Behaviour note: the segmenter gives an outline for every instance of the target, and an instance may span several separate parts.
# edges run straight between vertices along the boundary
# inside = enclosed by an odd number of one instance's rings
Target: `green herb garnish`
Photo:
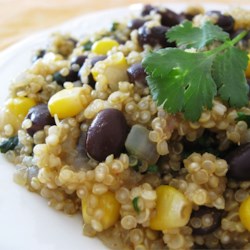
[[[9,151],[10,150],[12,150],[17,146],[18,142],[18,136],[13,136],[15,137],[11,137],[5,140],[0,143],[0,151],[1,153],[5,153]]]
[[[138,205],[139,197],[135,197],[132,201],[133,206],[135,211],[138,213],[140,212],[140,209]]]
[[[203,110],[212,108],[212,102],[215,96],[220,96],[223,101],[227,102],[230,106],[238,108],[248,104],[248,88],[246,78],[244,72],[247,66],[248,60],[247,52],[241,50],[233,46],[240,41],[247,33],[244,31],[231,41],[221,28],[210,23],[207,23],[200,28],[190,26],[190,21],[178,26],[172,28],[167,34],[169,41],[176,41],[178,45],[183,46],[183,49],[178,48],[167,48],[158,50],[158,51],[149,53],[143,60],[143,65],[148,75],[147,80],[153,98],[159,105],[163,105],[164,109],[170,113],[183,112],[186,119],[193,121],[197,121],[200,117]],[[210,50],[193,52],[182,50],[186,48],[194,47],[199,49],[215,40],[223,42],[220,46]]]
[[[245,121],[247,124],[249,128],[250,126],[250,115],[248,114],[246,114],[242,112],[237,112],[237,116],[239,116],[235,119],[238,121]]]
[[[92,47],[93,43],[94,42],[88,41],[83,45],[83,49],[86,51],[90,51]]]
[[[177,45],[180,46],[185,46],[185,48],[195,48],[200,49],[214,41],[214,40],[224,42],[229,38],[229,34],[223,31],[222,30],[219,26],[213,25],[212,23],[208,22],[204,23],[204,24],[201,28],[195,27],[192,26],[192,22],[188,21],[186,21],[181,25],[175,26],[171,29],[167,33],[166,35],[170,43],[176,41]]]

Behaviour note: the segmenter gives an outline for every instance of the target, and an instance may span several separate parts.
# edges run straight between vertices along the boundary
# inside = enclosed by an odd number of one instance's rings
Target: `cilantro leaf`
[[[197,27],[193,27],[191,21],[187,21],[179,25],[172,28],[167,32],[166,37],[167,37],[169,42],[174,42],[175,40],[178,46],[183,46],[186,48],[195,48],[200,49],[214,41],[214,40],[224,42],[228,39],[229,39],[229,34],[223,31],[220,27],[209,22],[204,23],[204,24],[201,28]]]
[[[227,48],[223,54],[218,54],[215,59],[213,65],[213,77],[217,84],[218,88],[218,92],[222,99],[230,104],[230,106],[240,108],[248,103],[248,87],[244,71],[246,69],[248,62],[248,57],[246,52],[239,49],[235,47]],[[234,74],[230,74],[231,71]]]
[[[224,41],[224,43],[217,47],[207,51],[193,53],[185,51],[180,48],[167,48],[156,51],[150,53],[143,59],[142,64],[147,74],[147,80],[153,99],[158,105],[162,105],[166,111],[170,113],[183,112],[186,119],[193,121],[198,121],[203,110],[212,108],[212,102],[215,96],[219,96],[231,106],[239,108],[248,103],[248,89],[246,79],[244,73],[248,61],[246,52],[234,47],[247,33],[246,30],[242,32],[231,41],[215,26],[208,23],[199,29],[203,32],[200,36],[200,32],[195,31],[198,40],[195,46],[199,47],[209,43],[211,39]],[[172,37],[173,41],[181,42],[185,41],[188,47],[192,42],[191,38],[188,33],[191,28],[191,34],[193,28],[187,23],[188,28],[179,30],[171,29],[181,34]],[[184,33],[187,37],[185,39]]]
[[[212,100],[216,93],[216,85],[212,77],[208,72],[211,72],[214,56],[209,56],[203,53],[191,53],[178,49],[167,48],[150,54],[151,55],[143,60],[143,65],[148,75],[147,80],[153,98],[159,105],[163,104],[163,107],[170,113],[175,113],[181,111],[184,113],[185,118],[194,121],[199,118],[203,108],[212,108]],[[155,71],[156,67],[160,64],[161,66],[161,70]]]

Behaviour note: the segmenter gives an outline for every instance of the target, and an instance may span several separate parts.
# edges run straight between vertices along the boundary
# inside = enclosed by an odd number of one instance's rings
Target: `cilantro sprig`
[[[195,48],[200,49],[209,44],[213,42],[214,40],[224,42],[229,38],[229,34],[223,31],[219,26],[213,25],[213,24],[209,22],[205,22],[201,27],[202,28],[194,27],[192,26],[192,22],[190,21],[186,21],[181,25],[175,26],[170,30],[169,31],[166,36],[168,38],[169,42],[172,42],[176,41],[178,46],[184,46],[187,48]]]
[[[191,26],[191,22],[186,22],[172,28],[166,35],[170,42],[176,41],[177,45],[183,48],[165,48],[148,54],[144,59],[142,63],[148,75],[147,80],[153,98],[159,105],[163,105],[164,109],[171,113],[183,112],[186,119],[193,121],[197,121],[200,117],[203,110],[212,108],[212,103],[215,96],[220,96],[223,101],[227,102],[230,106],[238,108],[248,104],[248,88],[244,72],[247,66],[248,60],[247,53],[233,46],[246,35],[245,30],[232,40],[230,40],[228,35],[219,27],[210,23],[206,23],[200,28]],[[192,52],[184,49],[191,48],[201,49],[205,46],[210,44],[214,41],[220,41],[222,44],[210,50]]]

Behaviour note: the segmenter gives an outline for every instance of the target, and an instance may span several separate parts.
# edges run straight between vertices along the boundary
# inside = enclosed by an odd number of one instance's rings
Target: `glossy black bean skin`
[[[33,136],[35,132],[36,132],[43,129],[45,125],[54,125],[55,123],[54,119],[50,114],[47,104],[38,104],[30,109],[26,117],[32,121],[32,125],[31,127],[27,129],[27,133],[31,136]]]
[[[217,15],[218,18],[216,24],[221,27],[224,31],[229,33],[233,32],[235,20],[234,19],[231,15],[225,15],[223,14],[219,11],[210,11],[206,13],[209,15]]]
[[[141,15],[144,16],[149,15],[151,11],[155,9],[155,7],[149,4],[145,4],[147,5],[144,5],[142,11],[141,10]]]
[[[75,81],[79,80],[78,73],[78,71],[74,71],[73,69],[70,69],[68,75],[64,76],[59,72],[54,73],[53,78],[53,80],[57,82],[57,84],[63,86],[63,84],[67,81],[71,82],[75,82]]]
[[[75,56],[77,57],[72,58],[71,63],[71,65],[77,64],[80,68],[84,63],[87,58],[87,56],[81,55],[79,56]]]
[[[225,31],[229,33],[233,31],[234,27],[235,20],[234,19],[231,15],[220,15],[218,21],[217,20],[217,25],[218,25]]]
[[[223,214],[223,210],[219,210],[213,207],[200,206],[198,211],[193,210],[191,217],[192,218],[196,217],[202,219],[203,216],[207,214],[209,214],[213,219],[213,223],[212,225],[207,227],[193,228],[193,234],[196,235],[205,235],[213,232],[221,225],[221,221]]]
[[[79,80],[78,75],[78,71],[76,71],[72,69],[71,70],[70,68],[69,73],[66,77],[66,81],[74,82],[78,80]]]
[[[93,67],[97,62],[105,60],[107,57],[106,55],[99,55],[101,56],[96,56],[91,59],[91,66]]]
[[[174,44],[172,43],[168,43],[165,34],[170,29],[164,26],[156,26],[150,29],[145,26],[143,26],[138,29],[138,40],[140,45],[143,46],[144,44],[148,44],[152,46],[160,45],[163,47],[174,47]]]
[[[181,13],[180,14],[180,22],[181,22],[185,20],[187,20],[192,21],[195,15],[189,13],[183,12]]]
[[[248,143],[240,146],[231,151],[225,158],[229,166],[229,169],[227,173],[227,176],[233,179],[241,181],[246,181],[250,180],[250,166],[249,162],[250,156],[250,143]]]
[[[144,25],[144,23],[147,21],[143,19],[135,18],[137,19],[134,19],[128,22],[128,25],[127,25],[130,30],[138,29],[139,28]]]
[[[158,11],[158,12],[161,16],[161,24],[164,26],[171,27],[179,24],[182,19],[181,15],[178,15],[178,14],[174,12],[169,9],[167,9],[163,11]]]
[[[116,109],[106,109],[101,111],[100,111],[92,122],[87,132],[86,145],[86,149],[89,156],[94,159],[101,162],[105,160],[108,155],[113,154],[117,156],[122,152],[128,132],[128,126],[125,118],[122,112]]]
[[[146,75],[146,73],[141,63],[137,63],[130,66],[127,70],[128,77],[130,82],[138,85],[143,87],[147,86]]]

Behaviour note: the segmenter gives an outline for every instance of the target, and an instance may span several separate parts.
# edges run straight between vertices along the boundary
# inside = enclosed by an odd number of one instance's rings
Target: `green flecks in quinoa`
[[[2,141],[0,144],[0,151],[1,153],[5,153],[9,151],[10,150],[14,150],[18,143],[18,137],[16,136],[12,136],[14,137],[11,137]]]
[[[250,115],[248,114],[246,114],[242,112],[237,112],[238,118],[237,116],[237,121],[245,121],[247,124],[249,128],[250,125]]]
[[[93,44],[93,42],[91,41],[87,41],[87,42],[83,44],[83,47],[84,51],[90,51]]]
[[[11,84],[9,97],[18,100],[28,100],[36,105],[42,103],[48,105],[50,115],[54,116],[55,124],[42,126],[31,136],[27,131],[32,125],[32,119],[26,119],[26,108],[16,102],[1,109],[0,131],[3,142],[0,148],[7,158],[17,165],[16,180],[30,191],[36,192],[48,200],[48,204],[55,209],[69,214],[82,213],[84,221],[84,235],[97,236],[111,249],[191,249],[195,248],[222,249],[249,249],[250,237],[247,224],[242,222],[240,217],[249,216],[240,204],[250,195],[250,180],[240,181],[227,173],[231,162],[226,160],[228,153],[250,142],[249,116],[250,108],[247,98],[238,98],[245,105],[241,108],[234,107],[242,105],[230,105],[231,99],[222,89],[238,94],[236,81],[244,79],[244,68],[247,62],[246,57],[233,64],[235,48],[242,48],[244,55],[250,50],[249,34],[242,38],[241,43],[222,44],[230,37],[237,37],[241,30],[250,28],[249,10],[232,9],[226,13],[218,12],[206,12],[202,9],[189,8],[182,13],[176,13],[162,6],[145,5],[141,12],[123,20],[116,20],[105,29],[77,40],[69,35],[54,34],[46,49],[46,53],[39,56],[34,63]],[[137,136],[137,141],[129,141],[137,146],[135,152],[129,152],[124,145],[118,153],[108,155],[105,160],[99,162],[91,157],[85,146],[96,116],[105,109],[118,109],[128,124],[128,134],[135,125],[145,128],[146,136]],[[197,113],[197,101],[190,113],[179,97],[180,92],[176,93],[176,86],[170,79],[183,80],[188,72],[181,72],[182,67],[198,74],[191,76],[198,78],[201,72],[193,71],[193,67],[207,68],[197,60],[182,62],[186,58],[176,56],[176,51],[192,56],[199,54],[205,65],[212,50],[217,60],[212,60],[207,73],[221,83],[209,101],[208,109],[202,108],[194,120],[185,119],[193,112]],[[142,62],[152,54],[161,56],[161,61],[157,56],[153,62],[157,66],[149,70],[156,86],[161,85],[164,91],[160,91],[163,106],[157,106],[153,96],[154,86],[150,88],[150,79],[145,79],[145,72],[133,70],[140,68]],[[246,167],[250,171],[242,155],[250,155],[250,151],[234,156],[234,163],[238,172]],[[166,83],[161,76],[167,65],[171,70],[171,77],[166,78],[170,85],[167,102],[165,94]],[[166,26],[173,26],[172,33],[177,32],[172,38],[177,44],[166,43]],[[168,190],[177,204],[164,203],[166,193],[159,191],[163,185]],[[101,141],[101,136],[94,140],[101,148],[110,146],[108,140],[119,140],[116,136]],[[172,51],[175,62],[181,67],[169,66],[173,60],[167,62],[163,54],[167,51]],[[207,206],[209,211],[220,211],[223,217],[216,217],[213,213],[197,216],[198,211],[206,210]],[[190,36],[183,37],[180,32],[180,28],[195,34],[196,39],[190,43]],[[167,110],[162,107],[172,101],[178,108]],[[157,155],[153,163],[147,162],[148,156],[152,152]],[[166,218],[173,218],[177,226],[171,229]],[[55,79],[55,76],[66,76],[70,71],[75,78]],[[198,48],[198,54],[195,50],[183,51],[185,45]],[[92,41],[102,44],[101,50],[95,50]],[[192,90],[199,92],[198,84],[192,83]],[[229,74],[241,72],[227,82]],[[184,19],[190,19],[182,26],[176,26]],[[213,72],[209,69],[220,68],[226,65],[221,71]],[[191,96],[185,96],[187,102],[196,100]],[[146,151],[140,152],[146,144],[151,146]],[[226,63],[222,52],[229,56]],[[71,62],[74,57],[77,61],[77,65]],[[15,113],[18,106],[21,114]],[[209,228],[209,233],[204,233],[204,229]],[[110,133],[117,128],[111,126]],[[104,37],[109,39],[104,42]]]
[[[140,207],[139,209],[138,203],[139,197],[135,197],[132,201],[133,205],[134,208],[137,213],[141,212],[140,211]]]

